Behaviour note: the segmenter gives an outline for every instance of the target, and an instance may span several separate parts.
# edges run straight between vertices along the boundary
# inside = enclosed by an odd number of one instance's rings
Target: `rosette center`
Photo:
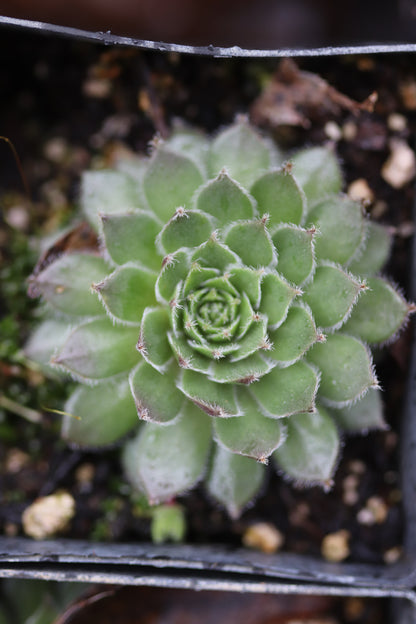
[[[202,337],[206,340],[218,342],[229,341],[235,334],[239,321],[239,313],[240,299],[232,294],[220,288],[216,288],[204,287],[192,292],[186,299],[185,310],[185,332],[195,340],[196,334]]]

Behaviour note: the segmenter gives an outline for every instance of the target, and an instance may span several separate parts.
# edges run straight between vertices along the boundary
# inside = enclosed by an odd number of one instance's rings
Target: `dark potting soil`
[[[364,180],[373,193],[366,208],[376,220],[390,225],[395,233],[392,259],[385,272],[406,290],[409,279],[413,194],[412,175],[395,187],[380,174],[393,151],[407,145],[414,134],[416,122],[416,75],[411,58],[399,55],[298,60],[300,69],[320,75],[326,82],[301,74],[292,66],[280,68],[273,90],[265,104],[264,88],[278,68],[278,61],[222,60],[106,48],[73,41],[2,31],[0,39],[0,132],[14,142],[31,194],[30,201],[24,193],[18,168],[7,142],[0,142],[1,157],[0,186],[3,212],[0,224],[1,297],[0,302],[0,385],[3,393],[0,404],[0,531],[7,535],[22,534],[21,513],[36,498],[65,488],[75,498],[77,511],[67,537],[126,541],[149,540],[149,519],[139,514],[121,474],[117,448],[100,454],[68,449],[59,438],[59,416],[48,411],[60,408],[69,385],[46,381],[41,374],[27,367],[19,351],[35,322],[35,304],[26,298],[26,280],[36,261],[35,240],[68,223],[74,212],[80,173],[92,164],[111,162],[113,153],[127,146],[136,151],[144,151],[155,132],[165,135],[176,116],[209,132],[232,121],[237,113],[248,113],[290,150],[299,145],[332,141],[343,163],[347,187],[356,180]],[[179,500],[186,507],[187,539],[190,543],[217,542],[239,545],[249,524],[269,521],[284,535],[284,550],[320,555],[324,536],[341,531],[350,561],[391,562],[399,558],[402,530],[398,465],[400,421],[412,331],[408,328],[377,359],[377,371],[385,393],[387,430],[346,439],[332,491],[325,493],[320,488],[298,489],[271,471],[263,496],[234,523],[199,488]],[[379,94],[373,114],[340,97],[340,93],[362,103],[375,91]],[[284,83],[288,72],[295,72],[294,84]]]

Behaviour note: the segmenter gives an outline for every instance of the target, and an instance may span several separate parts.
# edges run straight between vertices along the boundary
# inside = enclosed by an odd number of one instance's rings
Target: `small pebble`
[[[329,138],[334,141],[340,141],[343,135],[341,128],[333,121],[329,121],[325,124],[324,129],[324,131],[328,138]]]
[[[20,205],[16,205],[9,208],[5,214],[5,219],[8,224],[13,228],[20,231],[26,231],[29,226],[30,218],[28,211],[24,206]]]
[[[351,460],[348,465],[349,470],[353,473],[360,475],[365,473],[366,469],[366,465],[363,461],[356,459],[358,460]]]
[[[336,532],[328,534],[322,539],[321,550],[322,555],[327,561],[336,562],[340,562],[346,559],[350,553],[349,545],[350,533],[346,530],[343,529]]]
[[[407,120],[405,116],[398,113],[393,113],[388,116],[387,123],[389,129],[394,132],[403,132],[407,127]]]
[[[349,185],[347,193],[351,199],[358,201],[363,201],[371,203],[374,201],[374,194],[367,182],[364,178],[360,178],[355,180]]]
[[[389,549],[384,552],[383,559],[385,563],[389,564],[393,564],[397,562],[400,558],[401,557],[403,552],[401,547],[397,546]]]
[[[388,507],[385,502],[381,497],[376,496],[372,496],[366,501],[366,506],[359,511],[357,515],[357,520],[360,524],[370,526],[376,524],[382,524],[386,520],[388,513]]]
[[[52,536],[66,529],[69,522],[75,514],[75,501],[71,495],[64,490],[48,496],[41,497],[36,500],[28,507],[24,511],[22,515],[22,523],[25,534],[36,539],[44,539]]]
[[[28,464],[30,460],[30,456],[19,448],[11,448],[8,452],[6,458],[5,464],[5,468],[8,473],[15,474],[19,472]]]
[[[347,121],[343,126],[342,130],[343,136],[343,138],[347,141],[353,141],[357,135],[357,126],[355,122],[353,121]]]
[[[109,97],[112,87],[111,81],[107,79],[89,78],[83,85],[83,93],[88,97],[99,99],[103,99]]]
[[[390,146],[391,152],[389,157],[382,167],[381,174],[384,180],[394,188],[398,190],[412,180],[416,173],[416,160],[414,152],[405,141],[395,139],[390,142]]]
[[[343,481],[343,494],[342,499],[345,504],[351,506],[357,503],[359,498],[359,495],[357,490],[359,482],[357,475],[349,474]]]
[[[44,154],[46,158],[52,162],[59,164],[63,162],[67,154],[68,150],[68,146],[66,140],[62,137],[54,137],[47,142],[44,147]]]
[[[284,536],[275,526],[270,523],[262,522],[258,522],[247,528],[242,537],[242,541],[245,546],[259,550],[267,554],[272,554],[277,552],[282,547],[284,540]]]
[[[401,83],[399,89],[402,100],[404,105],[406,109],[411,110],[416,110],[416,81],[412,79],[405,82]]]

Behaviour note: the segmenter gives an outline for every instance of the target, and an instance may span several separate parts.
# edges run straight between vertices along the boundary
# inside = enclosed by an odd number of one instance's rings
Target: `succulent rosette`
[[[208,492],[236,517],[261,488],[269,456],[279,471],[298,482],[329,485],[338,459],[341,433],[384,427],[381,401],[369,346],[391,340],[414,309],[379,273],[389,255],[390,241],[387,230],[364,217],[362,205],[341,194],[342,176],[332,151],[319,147],[300,151],[287,164],[279,150],[259,135],[245,120],[240,120],[211,140],[190,129],[177,130],[167,141],[156,141],[150,158],[133,158],[119,162],[117,169],[86,172],[82,180],[81,202],[83,213],[98,233],[100,250],[73,251],[60,255],[31,277],[31,288],[60,314],[44,321],[27,345],[27,355],[44,363],[52,354],[52,366],[70,373],[80,384],[68,399],[62,432],[65,439],[76,445],[101,448],[127,436],[122,458],[129,481],[156,504],[188,490],[204,477]],[[136,437],[125,435],[137,427]]]

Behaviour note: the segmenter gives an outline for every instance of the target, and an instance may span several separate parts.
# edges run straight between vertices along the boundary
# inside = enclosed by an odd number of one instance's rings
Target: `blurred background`
[[[226,0],[117,0],[74,0],[70,2],[56,0],[0,0],[0,15],[35,20],[96,31],[110,31],[114,34],[152,40],[194,45],[234,46],[262,49],[284,47],[300,47],[372,43],[412,42],[416,35],[416,0],[353,0],[337,2],[330,0]]]

